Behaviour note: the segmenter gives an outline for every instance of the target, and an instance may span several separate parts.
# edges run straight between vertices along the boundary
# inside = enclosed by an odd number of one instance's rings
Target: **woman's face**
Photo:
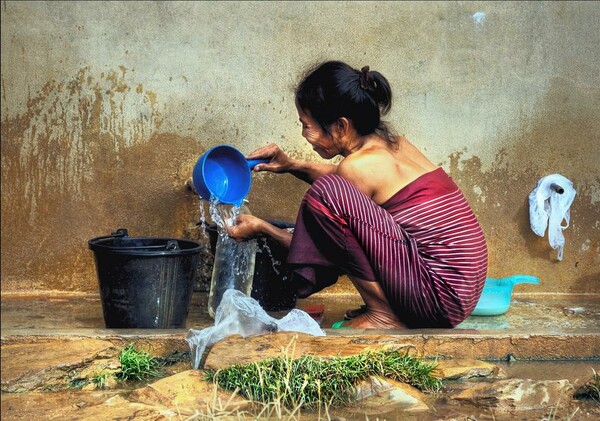
[[[326,132],[310,114],[309,112],[302,109],[296,105],[300,122],[302,126],[302,136],[313,146],[313,150],[317,152],[323,159],[331,159],[340,153],[331,135]]]

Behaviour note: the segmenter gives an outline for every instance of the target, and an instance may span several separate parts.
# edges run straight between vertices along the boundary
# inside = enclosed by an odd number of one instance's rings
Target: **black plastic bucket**
[[[119,229],[110,235],[91,239],[88,243],[90,249],[94,252],[105,324],[107,328],[184,328],[187,318],[200,256],[200,244],[190,240],[157,238],[130,238],[126,229]]]
[[[279,311],[293,309],[296,304],[297,294],[296,290],[292,287],[290,277],[291,273],[287,264],[287,260],[288,250],[282,247],[281,245],[269,238],[263,237],[258,237],[258,249],[256,254],[254,275],[251,296],[258,301],[262,308],[267,311]],[[211,249],[214,255],[218,236],[216,225],[212,224],[206,227],[210,239]],[[295,224],[274,220],[268,220],[268,222],[282,229],[293,229]]]

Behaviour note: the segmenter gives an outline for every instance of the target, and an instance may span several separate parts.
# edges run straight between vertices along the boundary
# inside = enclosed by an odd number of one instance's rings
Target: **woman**
[[[358,311],[348,312],[343,327],[384,329],[399,328],[453,327],[466,318],[476,306],[487,273],[487,247],[481,228],[461,191],[442,168],[438,168],[404,137],[394,137],[380,117],[390,110],[393,94],[385,77],[366,66],[359,71],[339,61],[324,62],[310,71],[296,89],[295,100],[303,136],[323,159],[343,157],[338,166],[301,161],[289,158],[276,144],[258,148],[248,158],[268,158],[269,162],[256,166],[254,170],[292,174],[312,185],[302,200],[293,235],[254,216],[242,215],[228,231],[233,238],[243,240],[262,235],[269,236],[289,249],[288,263],[294,270],[294,278],[299,286],[299,297],[305,297],[335,283],[340,275],[347,274],[366,304]]]

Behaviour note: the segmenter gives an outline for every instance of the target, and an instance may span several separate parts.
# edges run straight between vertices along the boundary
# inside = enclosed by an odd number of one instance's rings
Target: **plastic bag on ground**
[[[190,329],[185,338],[191,349],[192,366],[196,369],[200,367],[205,349],[211,346],[230,335],[237,334],[245,338],[271,332],[288,331],[302,332],[315,336],[325,336],[324,332],[315,320],[302,310],[294,309],[281,319],[273,318],[267,314],[256,300],[235,289],[227,289],[216,311],[214,326],[200,330]]]
[[[535,234],[541,237],[545,235],[546,229],[548,229],[548,237],[550,246],[554,249],[558,249],[557,260],[562,260],[565,241],[562,231],[566,229],[569,225],[570,219],[570,207],[574,199],[576,192],[571,181],[559,174],[553,174],[541,178],[534,189],[529,195],[529,203],[530,225]]]

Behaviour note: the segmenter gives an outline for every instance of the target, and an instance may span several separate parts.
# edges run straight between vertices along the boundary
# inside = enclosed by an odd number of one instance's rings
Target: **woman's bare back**
[[[392,149],[383,139],[373,138],[358,150],[347,157],[341,162],[338,168],[338,174],[349,180],[378,204],[383,204],[402,188],[424,174],[438,168],[430,161],[413,145],[405,137],[398,137],[397,148]]]

